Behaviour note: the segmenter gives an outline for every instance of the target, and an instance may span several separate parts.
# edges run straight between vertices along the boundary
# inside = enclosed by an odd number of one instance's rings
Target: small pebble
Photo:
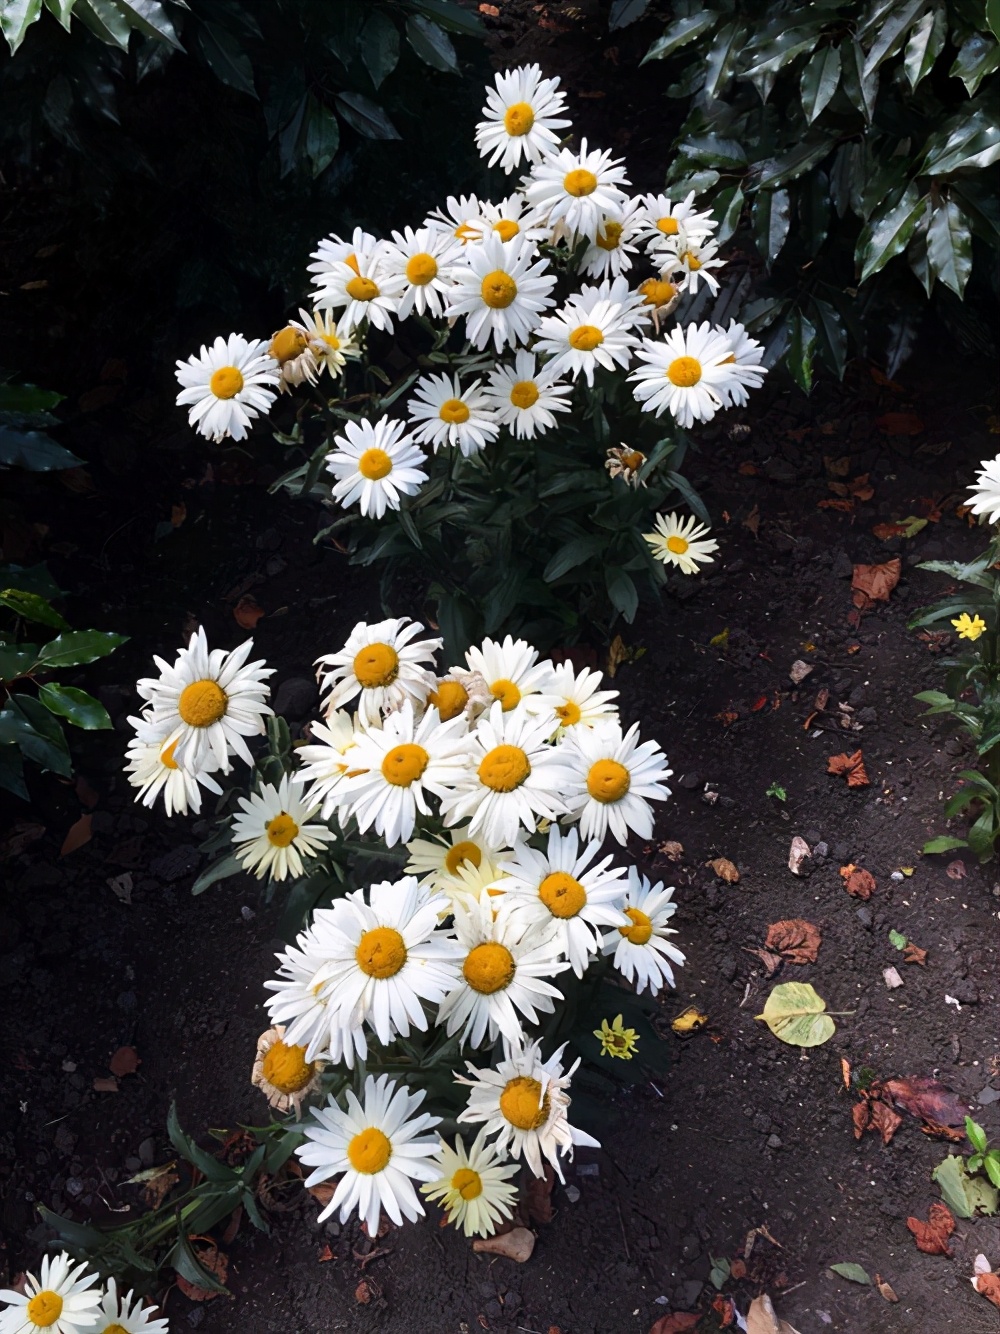
[[[581,1193],[578,1187],[571,1185],[567,1185],[565,1188],[565,1192],[566,1196],[571,1203],[577,1203],[581,1197]]]
[[[890,875],[890,879],[895,882],[902,882],[905,877],[901,871],[895,871]]]

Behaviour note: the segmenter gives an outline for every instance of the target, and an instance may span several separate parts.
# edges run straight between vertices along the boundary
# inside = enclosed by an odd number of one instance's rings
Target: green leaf
[[[987,25],[995,37],[1000,41],[1000,0],[986,0],[985,15]]]
[[[908,937],[893,929],[889,931],[889,938],[890,942],[898,951],[902,951],[908,943]]]
[[[826,1003],[809,983],[788,982],[775,986],[767,998],[763,1012],[754,1018],[765,1022],[773,1034],[785,1043],[802,1047],[811,1047],[822,1045],[834,1035],[836,1028],[832,1018],[825,1012]]]
[[[757,245],[768,271],[785,243],[790,227],[790,197],[787,190],[761,190],[754,197],[751,211],[755,238]]]
[[[942,835],[925,842],[921,850],[923,854],[935,854],[944,853],[959,848],[968,846],[967,839],[946,835]]]
[[[912,29],[904,54],[904,70],[912,91],[931,70],[944,47],[947,35],[947,15],[943,6],[936,6],[924,15]]]
[[[872,1280],[866,1271],[861,1265],[851,1262],[844,1262],[829,1265],[830,1271],[854,1283],[871,1286]]]
[[[106,656],[127,641],[128,637],[116,633],[88,630],[84,631],[71,631],[60,635],[42,646],[39,656],[39,663],[49,668],[55,668],[82,665]]]
[[[963,43],[954,62],[949,71],[949,75],[961,78],[970,97],[974,96],[982,80],[1000,67],[1000,45],[995,41],[978,33],[972,33]]]
[[[205,1177],[212,1181],[219,1182],[232,1179],[234,1174],[231,1168],[198,1146],[193,1139],[184,1132],[179,1121],[176,1104],[172,1102],[169,1108],[166,1125],[168,1137],[179,1155],[200,1170]]]
[[[214,23],[202,21],[195,30],[195,41],[206,63],[219,80],[225,85],[257,98],[252,62],[232,32]]]
[[[46,769],[68,778],[72,773],[72,766],[66,741],[61,726],[35,698],[17,692],[9,696],[7,705],[0,714],[0,746],[16,744],[25,758]]]
[[[714,43],[705,58],[705,75],[703,89],[704,96],[710,99],[716,98],[732,73],[733,56],[740,48],[746,37],[746,29],[740,24],[733,22],[722,27],[715,36]]]
[[[828,136],[813,134],[804,136],[793,148],[779,157],[762,160],[754,165],[751,175],[752,188],[759,190],[775,190],[806,173],[826,157],[835,146],[836,140]]]
[[[986,1154],[988,1147],[988,1139],[984,1129],[969,1116],[964,1119],[967,1137],[978,1154],[982,1155]]]
[[[22,643],[20,644],[0,644],[0,682],[11,682],[28,673],[37,661],[39,645]]]
[[[24,778],[22,754],[15,744],[0,744],[0,790],[6,791],[25,801],[29,801],[29,795]]]
[[[684,476],[680,473],[673,470],[667,470],[665,474],[665,480],[677,489],[688,505],[701,521],[711,526],[712,519],[704,503],[699,495]]]
[[[0,590],[0,606],[6,607],[22,618],[57,629],[68,629],[68,623],[50,604],[45,598],[15,587]]]
[[[131,28],[125,15],[112,0],[77,0],[74,10],[74,16],[80,19],[96,37],[107,45],[116,46],[123,50],[127,50],[131,33]]]
[[[16,53],[24,38],[27,30],[39,17],[41,8],[41,0],[0,0],[0,28],[9,45],[12,55]]]
[[[88,693],[78,688],[63,686],[57,683],[46,683],[39,687],[39,700],[51,713],[65,718],[76,726],[86,730],[110,730],[113,725],[108,713],[100,703]]]
[[[631,577],[624,569],[617,567],[605,568],[605,582],[608,594],[612,604],[628,623],[632,622],[638,608],[638,592]]]
[[[861,270],[861,282],[865,281],[881,270],[889,261],[905,249],[926,205],[927,197],[920,194],[915,184],[910,183],[898,201],[875,214],[862,232],[856,248],[856,261]]]
[[[377,140],[387,140],[400,139],[400,135],[382,107],[364,95],[348,91],[337,95],[336,100],[338,109],[346,122],[365,138]]]
[[[842,380],[846,369],[847,351],[847,334],[840,315],[833,304],[814,296],[810,308],[813,313],[819,351],[829,368]]]
[[[918,171],[923,175],[949,175],[960,170],[972,168],[983,170],[1000,159],[1000,126],[995,111],[991,114],[982,106],[975,106],[948,120],[942,128],[929,136],[924,148],[924,159]]]
[[[600,536],[586,536],[572,539],[561,547],[551,558],[544,569],[543,580],[547,583],[553,582],[572,569],[578,566],[603,550],[606,541]]]
[[[888,58],[901,48],[907,35],[915,20],[924,7],[925,0],[910,0],[902,5],[894,5],[878,28],[876,38],[869,50],[862,71],[862,79],[866,78]]]
[[[807,123],[812,124],[827,106],[835,93],[841,77],[841,55],[839,47],[829,45],[819,49],[803,68],[800,83],[801,100]]]
[[[464,35],[482,38],[484,34],[484,29],[477,15],[465,11],[452,0],[411,0],[412,7],[438,23],[447,30]]]
[[[398,63],[400,46],[399,32],[394,22],[385,14],[377,9],[371,9],[360,37],[362,60],[377,91]]]
[[[409,17],[406,24],[406,32],[407,40],[418,57],[433,68],[455,74],[459,72],[457,57],[453,44],[447,33],[439,25],[423,15],[417,14]]]
[[[930,1174],[941,1190],[943,1199],[955,1216],[963,1218],[972,1218],[978,1213],[993,1215],[997,1213],[1000,1200],[997,1190],[992,1184],[977,1177],[971,1179],[966,1173],[964,1159],[949,1154]]]
[[[864,75],[865,54],[859,42],[850,38],[845,38],[841,45],[842,55],[842,78],[844,91],[851,102],[870,124],[872,120],[877,99],[879,76],[877,69]]]
[[[640,64],[655,60],[664,59],[677,50],[693,41],[717,22],[719,15],[709,10],[703,9],[698,13],[680,18],[667,27],[663,35],[651,44]]]
[[[130,26],[149,38],[166,44],[177,50],[183,50],[172,19],[160,0],[114,0],[120,10],[122,10]]]
[[[29,414],[44,412],[56,407],[62,400],[64,396],[54,391],[44,389],[28,384],[6,384],[0,384],[0,412],[20,413]]]
[[[172,1268],[188,1282],[199,1288],[222,1295],[231,1295],[226,1287],[199,1262],[196,1254],[185,1232],[181,1231],[178,1235],[176,1242],[162,1262],[161,1268]],[[232,1205],[227,1202],[227,1211],[231,1212]]]
[[[612,31],[626,26],[638,20],[648,8],[650,0],[612,0],[608,26]]]
[[[813,380],[813,365],[817,341],[816,329],[808,318],[799,311],[795,311],[788,318],[788,342],[785,359],[791,373],[798,386],[807,396],[811,391]]]
[[[713,207],[713,216],[718,220],[718,229],[715,236],[719,243],[723,244],[732,237],[739,225],[745,200],[742,186],[736,185],[720,192],[716,195]]]
[[[45,6],[57,19],[66,31],[70,31],[70,19],[75,0],[44,0]],[[2,393],[0,393],[0,399],[2,399]]]
[[[968,219],[957,204],[950,198],[936,204],[931,213],[927,231],[927,253],[929,264],[938,278],[961,298],[972,269],[972,240]]]
[[[235,855],[230,854],[216,861],[200,874],[193,884],[191,891],[193,895],[198,895],[215,883],[245,870],[243,865]]]
[[[315,179],[330,165],[337,153],[339,146],[339,123],[333,112],[319,102],[311,93],[307,99],[304,146],[306,156],[310,164],[311,175]]]
[[[67,469],[81,465],[83,461],[41,431],[19,430],[0,424],[0,465],[20,467],[30,471],[49,471]]]

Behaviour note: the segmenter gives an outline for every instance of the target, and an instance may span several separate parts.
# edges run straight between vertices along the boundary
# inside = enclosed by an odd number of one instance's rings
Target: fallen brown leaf
[[[765,949],[744,947],[745,951],[754,955],[760,959],[764,965],[767,977],[772,977],[783,962],[781,955],[771,952]]]
[[[717,878],[727,883],[738,883],[740,879],[740,874],[736,866],[729,859],[722,857],[718,857],[705,864],[712,868]]]
[[[621,635],[616,635],[609,646],[606,672],[609,677],[613,678],[616,674],[618,668],[628,657],[628,652]]]
[[[187,515],[187,508],[184,502],[171,505],[171,526],[175,529],[179,527],[185,522]]]
[[[117,1093],[119,1090],[119,1081],[113,1076],[98,1076],[93,1081],[93,1090],[98,1092]]]
[[[332,1251],[330,1246],[326,1243],[320,1251],[317,1258],[320,1263],[328,1262],[334,1260],[336,1257]]]
[[[827,773],[846,776],[848,787],[868,786],[870,782],[865,769],[862,752],[860,749],[849,755],[845,753],[828,758]]]
[[[658,844],[658,851],[668,859],[673,862],[677,862],[682,858],[684,851],[683,845],[675,840],[668,840]]]
[[[856,1140],[860,1140],[869,1126],[871,1119],[871,1109],[868,1101],[863,1100],[852,1107],[852,1117],[854,1129],[854,1136]]]
[[[220,1284],[225,1284],[228,1271],[228,1257],[209,1239],[199,1239],[205,1243],[196,1250],[197,1260]],[[211,1300],[220,1294],[212,1290],[201,1287],[188,1281],[178,1273],[176,1277],[177,1286],[190,1300],[202,1302]]]
[[[770,1297],[765,1293],[754,1299],[747,1313],[746,1322],[747,1334],[798,1334],[797,1330],[786,1321],[778,1317]]]
[[[808,844],[801,836],[795,835],[791,841],[788,862],[788,868],[794,875],[802,875],[804,863],[811,860],[812,854]]]
[[[359,1304],[369,1304],[372,1298],[372,1291],[368,1280],[362,1279],[358,1284],[354,1292],[355,1301]]]
[[[758,534],[761,518],[759,510],[759,506],[755,504],[750,512],[742,521],[742,526],[748,530],[756,537]]]
[[[833,457],[824,455],[823,458],[824,465],[828,474],[835,477],[846,477],[850,470],[851,464],[851,460],[850,456]]]
[[[729,1328],[735,1324],[736,1313],[733,1299],[719,1292],[712,1301],[711,1308],[715,1313],[718,1319],[720,1328]]]
[[[91,826],[93,817],[89,814],[84,814],[70,827],[64,839],[59,856],[64,857],[89,842],[92,836]]]
[[[975,1290],[1000,1309],[1000,1273],[982,1273],[977,1276],[975,1282]]]
[[[921,433],[925,427],[921,418],[915,412],[898,411],[884,414],[876,419],[876,424],[883,433],[890,435],[915,435]]]
[[[883,1299],[891,1303],[896,1303],[900,1300],[889,1283],[882,1279],[881,1275],[876,1272],[875,1279],[875,1285]]]
[[[828,499],[817,502],[817,507],[825,509],[848,513],[852,513],[856,504],[853,499]]]
[[[822,938],[818,928],[813,924],[803,919],[787,919],[771,924],[768,928],[764,949],[777,952],[790,962],[798,964],[812,963],[816,961]]]
[[[963,1130],[932,1122],[925,1122],[920,1128],[922,1133],[931,1138],[937,1138],[956,1143],[965,1143],[965,1134]]]
[[[898,583],[901,572],[901,560],[897,557],[885,563],[869,565],[860,564],[853,566],[852,589],[852,599],[855,607],[863,611],[868,610],[878,602],[887,602],[892,592]]]
[[[919,947],[912,942],[908,942],[903,951],[904,962],[921,965],[926,965],[927,955],[928,951]]]
[[[904,1119],[883,1102],[876,1100],[871,1104],[869,1129],[876,1130],[880,1133],[884,1145],[888,1145]]]
[[[659,1318],[649,1330],[649,1334],[683,1334],[687,1331],[694,1330],[700,1321],[700,1316],[696,1313],[674,1313]]]
[[[959,880],[965,878],[967,874],[966,868],[964,863],[960,858],[950,862],[946,868],[946,874],[950,879]]]
[[[840,869],[840,873],[845,882],[844,887],[849,895],[866,900],[870,899],[877,887],[877,883],[871,873],[863,868],[856,867],[852,864]]]
[[[883,1097],[893,1105],[922,1120],[936,1125],[960,1127],[964,1126],[967,1109],[955,1094],[935,1078],[928,1076],[911,1076],[889,1079],[873,1087],[877,1090],[877,1096]]]
[[[146,1203],[152,1209],[158,1208],[174,1186],[178,1184],[180,1178],[175,1169],[176,1164],[172,1162],[155,1169],[149,1169],[153,1174],[143,1181],[143,1195]]]
[[[309,1194],[313,1196],[323,1209],[331,1202],[336,1189],[337,1181],[335,1178],[332,1182],[321,1182],[306,1188]]]
[[[518,1263],[524,1263],[530,1259],[535,1243],[535,1234],[526,1228],[517,1227],[502,1235],[476,1239],[472,1244],[475,1252],[501,1255]]]
[[[955,1229],[955,1220],[947,1206],[940,1202],[935,1202],[930,1205],[926,1222],[913,1217],[907,1217],[906,1225],[913,1235],[918,1249],[925,1254],[951,1256],[948,1239]]]
[[[135,1047],[129,1046],[124,1046],[117,1049],[109,1061],[109,1068],[114,1076],[120,1078],[135,1072],[141,1062]]]
[[[238,1205],[232,1212],[229,1221],[221,1235],[221,1240],[224,1245],[230,1245],[235,1239],[238,1233],[243,1217],[243,1205]]]
[[[841,1057],[840,1059],[843,1084],[846,1092],[850,1090],[851,1078],[851,1065],[847,1058]]]
[[[251,594],[246,594],[239,599],[233,609],[233,617],[243,629],[253,629],[266,613]]]

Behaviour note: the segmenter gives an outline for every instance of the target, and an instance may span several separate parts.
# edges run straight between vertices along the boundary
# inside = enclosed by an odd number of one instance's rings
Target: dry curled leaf
[[[781,965],[783,961],[781,955],[769,951],[765,949],[744,947],[745,951],[754,955],[760,959],[764,966],[767,977],[772,977]]]
[[[908,942],[903,951],[904,962],[926,966],[927,955],[928,951],[919,947],[912,942]]]
[[[946,868],[946,875],[950,878],[955,880],[964,879],[967,875],[967,871],[964,863],[960,858],[950,862]]]
[[[659,1318],[649,1330],[649,1334],[686,1334],[686,1332],[695,1330],[701,1319],[700,1315],[696,1313],[683,1313],[677,1312]]]
[[[738,883],[740,879],[740,874],[736,866],[729,859],[722,857],[718,857],[705,864],[711,867],[717,877],[727,883]]]
[[[891,1303],[896,1303],[900,1300],[897,1295],[889,1283],[882,1279],[881,1275],[876,1272],[875,1277],[875,1285],[883,1299]]]
[[[790,962],[798,964],[812,963],[816,961],[822,938],[818,928],[813,924],[803,919],[787,919],[771,924],[768,929],[765,945],[765,950],[776,952]]]
[[[897,411],[885,413],[876,419],[876,424],[883,433],[890,435],[909,436],[921,433],[925,427],[922,420],[916,413],[909,411]]]
[[[869,565],[858,564],[853,567],[852,586],[852,600],[855,607],[862,611],[870,610],[877,602],[887,602],[892,592],[898,583],[901,572],[901,560],[897,557],[885,563]]]
[[[812,854],[808,844],[801,836],[795,835],[791,841],[789,853],[788,868],[793,874],[802,875],[804,864],[811,860]]]
[[[771,1298],[765,1293],[754,1299],[747,1313],[746,1322],[747,1334],[798,1334],[797,1330],[788,1322],[780,1318],[775,1311]]]
[[[477,1238],[473,1243],[474,1252],[500,1255],[519,1263],[525,1263],[530,1259],[535,1243],[535,1235],[528,1228],[516,1227],[506,1233],[485,1238]]]
[[[964,1127],[967,1109],[957,1096],[937,1079],[930,1076],[909,1076],[895,1078],[883,1081],[876,1086],[877,1094],[898,1108],[926,1122],[941,1126]]]
[[[175,1185],[179,1183],[180,1178],[176,1170],[176,1161],[175,1161],[141,1172],[130,1180],[129,1184],[142,1184],[143,1197],[150,1209],[158,1208]]]
[[[693,1006],[689,1006],[676,1017],[671,1023],[672,1030],[678,1037],[688,1037],[701,1030],[708,1022],[708,1016]]]
[[[100,1076],[94,1078],[92,1087],[94,1091],[98,1092],[117,1093],[119,1090],[119,1084],[118,1079],[113,1076]]]
[[[930,1205],[927,1222],[913,1217],[906,1218],[906,1226],[914,1236],[917,1247],[921,1252],[932,1255],[950,1256],[951,1252],[948,1241],[956,1226],[954,1218],[947,1206],[940,1202],[935,1202]]]
[[[369,1304],[372,1298],[372,1292],[370,1284],[368,1280],[362,1279],[356,1287],[354,1295],[356,1303],[361,1304]]]
[[[865,869],[851,865],[850,867],[841,868],[840,873],[844,880],[844,887],[849,895],[865,900],[869,900],[877,887],[877,883],[871,873]]]
[[[880,1133],[883,1144],[888,1145],[902,1122],[902,1117],[881,1101],[874,1101],[871,1105],[871,1112],[869,1128]]]
[[[870,781],[864,766],[862,751],[860,749],[849,755],[844,753],[828,758],[827,773],[846,776],[848,787],[868,786]]]
[[[976,1274],[973,1280],[975,1290],[1000,1309],[1000,1274],[987,1271]]]
[[[253,629],[265,614],[264,610],[252,595],[246,594],[239,599],[233,609],[233,616],[242,629]]]
[[[60,856],[65,857],[90,841],[92,834],[92,817],[89,813],[81,816],[68,830],[60,850]]]
[[[134,1046],[124,1046],[117,1049],[109,1061],[109,1068],[113,1074],[119,1078],[135,1073],[141,1061]]]
[[[683,845],[679,842],[675,840],[668,840],[658,844],[658,852],[673,862],[678,862],[683,857],[684,851]]]

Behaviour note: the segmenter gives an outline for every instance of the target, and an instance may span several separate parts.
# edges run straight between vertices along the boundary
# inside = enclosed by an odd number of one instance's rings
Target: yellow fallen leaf
[[[900,867],[899,869],[903,875],[908,877],[914,875],[914,867],[910,866],[911,867]]]
[[[693,1006],[689,1006],[671,1022],[671,1028],[676,1035],[682,1037],[688,1037],[701,1030],[708,1022],[708,1016]]]
[[[727,883],[738,883],[740,879],[740,874],[736,866],[728,858],[720,857],[707,862],[706,866],[711,867],[717,877]]]
[[[715,647],[726,647],[728,643],[729,633],[729,628],[727,627],[710,639],[709,644]]]

